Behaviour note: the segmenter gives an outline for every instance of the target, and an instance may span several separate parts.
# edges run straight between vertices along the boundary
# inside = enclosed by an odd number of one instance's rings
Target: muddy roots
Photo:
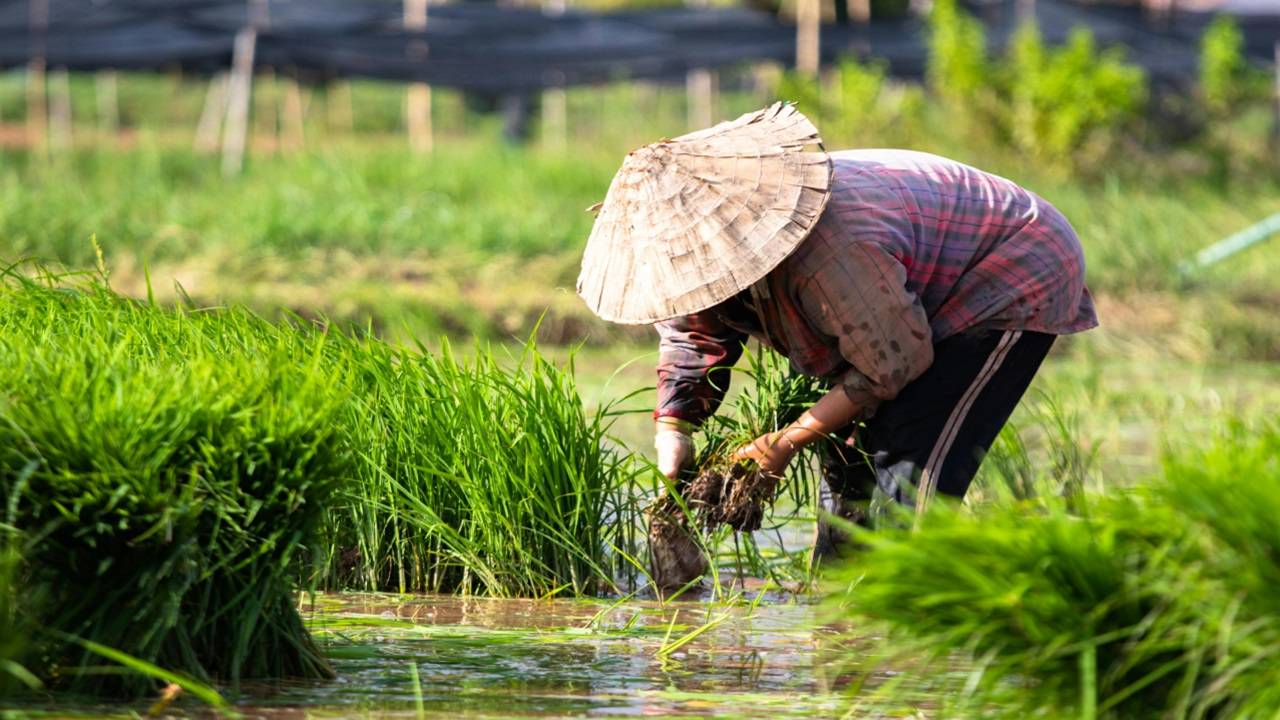
[[[704,574],[708,567],[708,561],[694,538],[694,531],[676,500],[665,493],[648,511],[650,522],[648,540],[651,574],[660,594],[664,596],[679,590]]]
[[[740,463],[727,466],[710,466],[705,468],[684,488],[683,495],[688,505],[705,528],[712,529],[719,525],[727,525],[738,531],[754,531],[760,529],[765,506],[773,501],[779,484],[778,476],[762,472],[754,463]]]

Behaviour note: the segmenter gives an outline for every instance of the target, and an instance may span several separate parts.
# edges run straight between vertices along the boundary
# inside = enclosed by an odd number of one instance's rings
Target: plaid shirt
[[[746,292],[711,309],[656,324],[660,339],[657,417],[668,416],[699,423],[716,411],[728,386],[729,372],[751,335],[788,357],[794,370],[842,385],[866,418],[931,365],[934,342],[974,329],[1027,330],[1053,334],[1073,333],[1097,326],[1092,300],[1084,281],[1084,259],[1079,240],[1066,218],[1041,198],[1010,181],[937,156],[901,150],[862,150],[833,153],[834,175],[831,199],[819,222],[791,256]]]

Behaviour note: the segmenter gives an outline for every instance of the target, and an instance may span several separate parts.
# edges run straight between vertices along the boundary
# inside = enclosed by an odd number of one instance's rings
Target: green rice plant
[[[631,475],[629,455],[609,446],[610,408],[587,413],[574,385],[571,365],[562,370],[544,359],[530,342],[510,371],[488,350],[480,347],[466,360],[458,358],[447,344],[437,352],[413,352],[373,342],[343,344],[339,361],[356,369],[360,389],[343,423],[358,456],[354,477],[329,515],[330,569],[325,585],[405,591],[477,591],[498,595],[542,596],[565,588],[579,594],[614,588],[614,575],[623,569],[622,552],[636,547],[634,505],[629,496]]]
[[[725,463],[735,450],[768,433],[777,431],[795,421],[826,392],[823,381],[797,373],[790,366],[785,357],[763,346],[757,351],[747,350],[744,354],[746,367],[737,371],[750,381],[740,392],[726,401],[720,411],[702,424],[699,434],[699,450],[695,465],[701,468]],[[806,450],[793,461],[783,490],[796,507],[807,507],[813,500],[816,475],[812,472],[811,454]]]
[[[312,643],[293,602],[298,551],[314,539],[328,501],[349,469],[349,459],[335,432],[343,398],[344,377],[321,363],[324,340],[264,322],[245,312],[167,312],[118,297],[100,285],[57,278],[34,281],[8,271],[0,287],[0,503],[22,538],[19,613],[42,631],[31,670],[56,689],[132,693],[145,692],[155,680],[125,670],[101,667],[90,647],[107,647],[144,662],[205,680],[235,683],[246,677],[328,677],[330,668]]]
[[[1213,648],[1205,652],[1206,669],[1213,677],[1191,708],[1194,717],[1273,717],[1280,704],[1280,621],[1280,602],[1274,589],[1280,585],[1280,532],[1275,519],[1280,516],[1280,424],[1273,421],[1252,426],[1233,420],[1205,444],[1166,450],[1163,481],[1152,491],[1158,500],[1169,504],[1200,537],[1197,554],[1191,558],[1205,576],[1206,591],[1184,598],[1199,615],[1212,619]]]
[[[1276,453],[1280,437],[1274,425],[1236,426],[1207,447],[1171,451],[1162,477],[1126,494],[1082,494],[1068,503],[1040,496],[1035,504],[992,503],[970,512],[944,506],[931,511],[917,529],[859,533],[868,548],[840,577],[836,616],[853,615],[887,633],[883,643],[850,645],[843,651],[864,689],[876,683],[876,670],[906,670],[855,701],[863,709],[927,705],[943,698],[944,715],[1249,718],[1272,717],[1280,697],[1274,679],[1280,671],[1280,634],[1274,597],[1279,541],[1272,522],[1280,506]]]

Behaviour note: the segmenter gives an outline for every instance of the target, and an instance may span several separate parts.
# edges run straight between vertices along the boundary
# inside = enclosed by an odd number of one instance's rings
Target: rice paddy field
[[[914,101],[911,88],[885,88],[881,114],[838,125],[828,146],[907,146],[951,155],[1022,182],[1062,208],[1082,236],[1103,328],[1060,342],[984,465],[965,506],[931,512],[917,527],[888,508],[849,561],[814,568],[809,558],[820,490],[812,457],[800,462],[759,532],[702,536],[712,567],[706,581],[674,599],[658,599],[647,576],[646,508],[664,486],[651,463],[654,333],[595,320],[572,291],[591,215],[626,149],[685,129],[684,88],[629,84],[570,91],[568,137],[537,132],[527,147],[502,142],[495,121],[446,91],[437,93],[436,150],[412,155],[398,126],[403,89],[375,84],[307,90],[304,143],[283,144],[271,80],[258,88],[253,150],[241,176],[223,177],[217,159],[190,147],[204,86],[196,77],[122,77],[119,132],[105,132],[92,114],[79,115],[65,147],[0,146],[0,717],[882,717],[1280,718],[1280,631],[1274,589],[1280,578],[1280,239],[1200,269],[1186,264],[1200,249],[1280,210],[1280,178],[1264,141],[1266,112],[1247,107],[1197,142],[1175,143],[1138,132],[1075,164],[1054,164],[954,127],[945,106]],[[737,369],[729,402],[702,445],[773,426],[801,387],[777,357],[754,347]],[[770,98],[727,76],[718,114],[731,117]],[[0,74],[0,129],[21,121],[22,76]],[[93,78],[71,78],[75,107],[92,107]]]

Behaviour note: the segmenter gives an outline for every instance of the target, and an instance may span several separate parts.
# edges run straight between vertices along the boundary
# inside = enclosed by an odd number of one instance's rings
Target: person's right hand
[[[673,480],[677,479],[681,471],[692,463],[694,459],[694,444],[691,436],[678,430],[670,429],[659,429],[655,436],[655,447],[657,451],[657,465],[660,472],[668,478]]]

